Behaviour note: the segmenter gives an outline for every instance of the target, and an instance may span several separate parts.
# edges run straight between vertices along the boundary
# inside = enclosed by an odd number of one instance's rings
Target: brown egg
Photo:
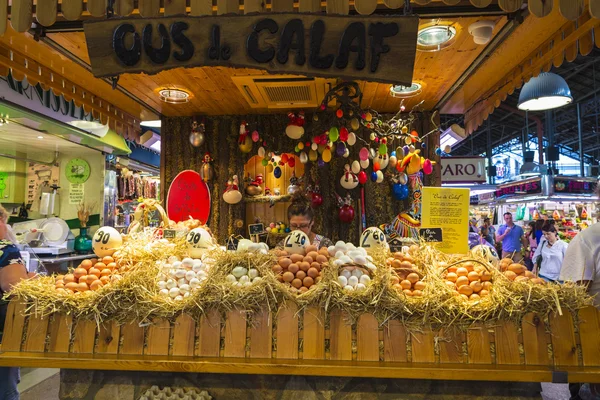
[[[463,267],[459,267],[458,269],[457,267],[456,274],[459,276],[468,276],[469,271],[465,268]]]
[[[328,262],[328,258],[325,256],[321,254],[317,256],[316,261],[317,262],[321,264],[324,264]]]
[[[279,259],[278,263],[283,269],[287,269],[292,262],[288,257],[283,257]]]
[[[317,251],[312,251],[308,253],[307,252],[307,257],[313,258],[311,259],[314,261],[315,261],[319,254]]]
[[[481,282],[477,281],[472,281],[470,284],[470,286],[473,290],[475,293],[479,293],[483,288],[483,284]]]
[[[93,267],[88,270],[88,275],[91,275],[100,276],[102,270],[95,267]],[[108,268],[104,268],[102,269],[106,269]]]
[[[419,290],[415,289],[414,291],[413,289],[413,296],[418,297],[422,296],[423,294],[421,290]]]
[[[83,268],[76,268],[73,273],[73,275],[75,279],[78,279],[82,276],[87,275],[87,270]]]
[[[98,262],[98,258],[94,258],[90,259],[90,260],[92,264],[93,265],[97,263]]]
[[[304,287],[299,288],[299,292],[302,293],[306,293],[308,291],[308,287],[302,286]]]
[[[408,274],[406,279],[412,283],[413,284],[420,280],[420,278],[418,274],[414,273],[409,273],[411,274]]]
[[[308,269],[312,266],[311,265],[309,262],[304,261],[299,264],[300,271],[301,270],[305,272],[309,270]]]
[[[471,262],[466,262],[461,265],[465,268],[470,272],[474,271],[474,264]]]
[[[504,272],[504,274],[509,280],[514,281],[517,276],[517,274],[515,272],[507,270],[507,271]]]
[[[518,276],[513,280],[516,282],[523,282],[530,281],[528,280],[530,279],[525,276]]]
[[[392,276],[390,279],[392,285],[398,284],[400,281],[399,277],[397,276]]]
[[[452,289],[456,289],[456,285],[452,282],[448,281],[445,281],[446,285],[450,288]]]
[[[393,256],[396,260],[397,259],[401,261],[404,259],[404,254],[401,252],[395,252],[394,254],[393,252]]]
[[[523,265],[515,263],[512,264],[508,266],[508,271],[511,271],[518,275],[523,274],[527,271],[527,268]]]
[[[99,280],[99,276],[90,274],[89,276],[88,274],[85,281],[87,285],[91,286],[91,283],[95,281],[95,280]]]
[[[492,283],[489,281],[484,281],[486,282],[482,282],[483,288],[484,289],[488,291],[490,291],[492,287]]]
[[[490,272],[486,271],[482,271],[480,274],[480,277],[481,281],[491,281],[492,277],[492,275]]]
[[[83,260],[80,265],[80,267],[85,269],[88,270],[93,266],[92,261],[90,260]]]
[[[291,282],[293,281],[295,277],[294,273],[288,271],[284,273],[282,277],[285,282]]]
[[[445,269],[448,265],[446,262],[442,261],[438,263],[438,267]]]
[[[401,268],[402,263],[403,262],[397,259],[394,259],[391,264],[392,268],[397,269]]]
[[[480,300],[480,296],[478,294],[474,293],[470,295],[469,298],[472,301]]]
[[[290,257],[292,263],[296,263],[304,261],[303,260],[304,256],[299,254],[292,254]]]
[[[404,280],[400,282],[400,286],[405,290],[410,290],[412,286],[412,284],[411,282],[407,280]]]
[[[392,257],[386,259],[386,264],[389,266],[391,266],[393,261],[394,261],[394,258],[390,258]]]
[[[420,249],[418,245],[414,244],[409,247],[409,253],[413,255],[417,254],[418,253]]]
[[[417,290],[421,291],[425,289],[426,286],[424,282],[420,281],[417,281],[414,285],[414,289]]]
[[[464,295],[469,296],[472,294],[473,294],[473,290],[470,286],[466,285],[465,285],[458,287],[458,291],[459,293]]]
[[[403,290],[400,284],[398,283],[399,284],[395,284],[392,286],[396,289],[401,291],[402,290]]]
[[[400,267],[403,268],[408,269],[412,269],[414,267],[412,263],[408,261],[402,261]]]
[[[298,279],[293,279],[291,283],[293,287],[298,288],[302,287],[303,283],[302,280]]]
[[[77,281],[79,283],[83,283],[81,282],[85,283],[87,279],[87,275],[84,275],[80,277],[79,278]]]
[[[65,294],[68,292],[63,288],[58,288],[57,287],[56,292],[61,294]]]
[[[118,274],[113,274],[110,279],[111,279],[111,282],[116,282],[122,279],[122,276]]]
[[[456,282],[456,281],[458,277],[455,272],[451,272],[447,274],[446,279],[447,280],[451,282]]]
[[[288,271],[294,274],[297,272],[298,272],[299,268],[298,264],[292,263],[294,264],[290,264],[288,268]]]
[[[403,256],[403,260],[412,263],[410,264],[414,263],[414,260],[412,256],[408,254],[406,254]]]
[[[107,268],[110,270],[114,270],[119,268],[118,267],[116,263],[114,262],[107,264],[106,267]]]
[[[64,285],[65,283],[63,279],[57,279],[55,282],[55,284],[62,284]]]
[[[278,274],[276,277],[276,279],[280,282],[284,282],[283,278],[281,274]]]
[[[526,277],[530,279],[535,278],[536,278],[536,277],[534,273],[530,271],[526,271],[525,274]]]
[[[74,290],[65,288],[66,289],[64,289],[67,294],[73,294],[75,293]]]
[[[296,278],[303,280],[307,275],[305,271],[300,270],[295,274]]]
[[[314,260],[313,258],[307,255],[307,256],[304,257],[303,262],[305,262],[309,264],[310,265]]]
[[[99,280],[94,280],[90,285],[90,289],[93,291],[95,291],[99,289],[103,286],[102,282]]]
[[[85,283],[79,283],[76,289],[77,291],[82,292],[88,291],[89,289],[88,285]]]
[[[319,276],[315,278],[315,284],[317,284],[321,282],[322,278],[323,277]]]
[[[316,262],[311,263],[311,268],[314,268],[318,270],[318,272],[321,268],[321,264],[315,261]]]
[[[310,244],[312,245],[307,245],[305,248],[305,250],[307,254],[311,252],[318,252],[319,249],[318,249],[316,245],[314,245]]]
[[[277,274],[281,273],[283,269],[281,265],[276,265],[272,267],[272,271],[276,274]]]
[[[329,255],[328,251],[326,247],[321,247],[323,248],[319,249],[318,254],[321,255],[325,256],[327,259],[329,256]]]
[[[483,289],[478,293],[479,295],[479,296],[483,298],[483,297],[487,297],[489,295],[489,291],[484,289]]]
[[[304,278],[302,283],[303,283],[304,286],[308,288],[312,286],[314,283],[314,279],[312,277],[308,276]]]
[[[469,285],[469,282],[468,277],[464,276],[461,276],[457,278],[456,282],[456,286],[459,288],[465,285]]]
[[[398,277],[400,281],[402,280],[406,280],[407,275],[408,274],[404,272],[400,272],[399,274],[398,272]]]
[[[480,279],[480,275],[476,272],[474,271],[472,271],[468,273],[468,277],[469,281],[478,281]]]
[[[403,292],[406,296],[411,296],[412,298],[413,293],[412,291],[408,289],[404,289]]]
[[[308,276],[313,278],[313,279],[319,276],[319,273],[318,269],[314,268],[311,267],[307,272],[307,274]]]
[[[115,261],[113,257],[109,256],[106,256],[102,258],[102,262],[105,264],[107,264],[111,263]]]
[[[108,284],[110,281],[110,277],[108,276],[103,276],[101,277],[100,278],[100,283],[101,281],[103,285],[104,285]]]
[[[531,281],[532,283],[540,285],[544,285],[546,282],[541,278],[532,278]]]
[[[55,286],[56,289],[64,288],[65,287],[64,283],[60,282],[62,283],[56,283]]]
[[[286,256],[288,255],[287,251],[283,250],[275,250],[275,255],[281,257]]]
[[[66,283],[64,287],[66,288],[64,289],[75,290],[76,290],[78,286],[78,283],[72,282],[68,282],[70,283]]]
[[[94,268],[96,268],[100,270],[104,269],[105,267],[106,269],[106,264],[102,262],[97,262],[94,266]]]
[[[102,270],[100,274],[100,277],[104,276],[108,276],[113,272],[109,269],[107,268],[103,270]]]

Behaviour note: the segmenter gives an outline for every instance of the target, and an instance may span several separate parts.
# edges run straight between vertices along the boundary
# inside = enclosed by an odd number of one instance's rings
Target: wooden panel
[[[72,327],[72,316],[59,313],[57,313],[49,325],[50,340],[49,341],[48,352],[57,353],[68,353],[69,349]]]
[[[383,0],[384,4],[389,8],[392,9],[397,9],[401,7],[404,3],[404,1],[402,0]]]
[[[463,349],[463,344],[465,340],[465,333],[460,331],[457,329],[449,329],[440,331],[440,337],[438,341],[439,346],[440,362],[443,363],[464,363],[465,359]]]
[[[78,20],[82,13],[83,9],[83,4],[82,0],[62,0],[61,5],[61,11],[65,19],[70,20]]]
[[[471,4],[476,7],[480,8],[484,8],[490,5],[492,0],[470,0]]]
[[[274,12],[292,12],[294,3],[293,0],[272,0],[271,3],[271,11]]]
[[[217,14],[220,15],[226,14],[237,13],[239,12],[239,4],[238,0],[217,0]]]
[[[144,328],[140,327],[138,323],[133,322],[133,323],[124,324],[121,328],[122,344],[120,349],[119,354],[136,354],[140,355],[143,354],[144,340]]]
[[[520,364],[520,362],[518,332],[517,328],[513,322],[509,321],[502,321],[504,322],[499,322],[495,329],[495,338],[496,360],[496,364]]]
[[[97,17],[101,17],[105,15],[106,11],[107,4],[106,0],[87,0],[87,10],[92,16]]]
[[[600,18],[600,0],[589,0],[589,9],[590,15],[594,18]]]
[[[405,328],[400,320],[389,320],[384,326],[384,361],[389,362],[407,362],[407,340]]]
[[[57,0],[38,0],[36,6],[36,18],[39,23],[44,26],[51,26],[56,21],[57,11]],[[0,7],[2,6],[0,3]]]
[[[303,329],[303,359],[325,359],[325,317],[323,309],[320,307],[311,306],[313,307],[307,307],[304,312]]]
[[[23,347],[23,351],[34,352],[44,352],[46,337],[47,330],[48,326],[48,317],[42,318],[38,316],[33,315],[29,317],[29,321],[26,335]]]
[[[296,304],[288,301],[279,309],[277,314],[276,337],[277,349],[276,358],[298,359],[298,318],[297,313],[298,309]]]
[[[346,320],[346,316],[344,312],[336,309],[330,313],[330,358],[333,360],[352,360],[352,327]]]
[[[357,324],[357,361],[379,361],[379,324],[375,317],[371,314],[362,314],[359,318]]]
[[[148,327],[147,342],[144,352],[147,355],[169,355],[170,327],[170,323],[166,320],[161,319],[153,321],[151,325]]]
[[[116,0],[114,4],[115,13],[118,15],[123,16],[129,16],[133,11],[134,7],[133,0]]]
[[[593,33],[593,29],[584,34],[578,41],[580,54],[585,56],[591,53],[593,49],[594,44]],[[577,23],[580,25],[586,22],[591,18],[589,14],[586,11],[579,19]]]
[[[522,4],[522,0],[498,0],[498,4],[502,10],[506,11],[507,12],[515,12],[519,10],[521,8]]]
[[[355,4],[354,5],[357,12],[362,15],[368,15],[372,14],[375,10],[377,6],[377,0],[355,0]]]
[[[550,363],[548,355],[548,351],[545,330],[545,324],[536,313],[529,313],[523,318],[522,325],[523,345],[524,349],[525,361],[526,365],[547,365]]]
[[[545,17],[552,12],[554,0],[528,0],[528,6],[530,13],[536,17],[541,18]]]
[[[212,7],[212,0],[190,0],[190,9],[191,7],[190,15],[194,16],[211,15],[213,14]]]
[[[578,364],[576,343],[574,329],[573,319],[571,314],[565,311],[562,316],[557,313],[553,313],[549,318],[551,330],[551,336],[554,359],[554,364],[560,366],[576,365]]]
[[[252,325],[249,327],[250,331],[250,358],[271,358],[272,354],[272,317],[270,312],[267,308],[260,312],[253,314],[252,321]]]
[[[186,15],[186,0],[164,0],[164,16],[179,15]]]
[[[578,311],[579,323],[579,333],[584,366],[600,366],[600,311],[591,305]]]
[[[96,326],[95,321],[87,320],[78,320],[75,325],[73,336],[73,346],[71,350],[72,353],[91,354],[93,353],[95,340]]]
[[[25,317],[23,314],[25,310],[25,304],[15,299],[10,301],[7,309],[7,313],[5,321],[5,326],[2,338],[2,351],[20,351],[22,342]]]
[[[11,8],[11,25],[15,31],[20,32],[25,32],[31,28],[32,18],[32,0],[13,0]]]
[[[233,310],[228,312],[226,316],[224,339],[225,337],[224,356],[227,357],[245,357],[246,339],[246,315],[245,311]]]
[[[329,14],[338,14],[347,15],[349,12],[349,0],[328,0],[326,3],[326,13]]]
[[[467,334],[468,362],[472,364],[491,364],[492,360],[491,357],[489,333],[486,327],[480,324],[475,324],[469,328]]]
[[[299,0],[298,4],[299,10],[299,12],[320,12],[321,10],[321,4],[320,0]]]
[[[181,313],[175,321],[173,329],[173,343],[171,351],[171,354],[175,356],[193,356],[195,347],[195,339],[196,325],[194,320],[189,314]]]
[[[139,0],[139,11],[141,16],[145,18],[157,17],[160,13],[160,0]]]
[[[116,321],[108,321],[101,324],[98,333],[98,339],[95,353],[106,354],[117,354],[118,352],[119,341],[120,331],[120,327]]]
[[[412,362],[415,363],[431,363],[435,362],[434,339],[434,333],[430,330],[426,330],[422,332],[415,332],[411,334]]]
[[[266,5],[265,1],[259,0],[244,0],[243,10],[245,15],[246,14],[257,13],[262,13],[267,12]]]
[[[202,315],[199,326],[199,335],[198,356],[207,357],[218,357],[220,352],[221,319],[221,317],[218,311],[213,309]]]
[[[445,3],[443,4],[450,5],[456,5],[456,4],[460,3],[461,0],[441,0]]]
[[[565,51],[565,57],[568,62],[572,62],[574,61],[578,54],[578,45],[577,41],[575,41],[567,47]],[[567,37],[572,34],[575,30],[576,29],[575,22],[571,22],[573,23],[568,24],[564,31],[563,30],[564,37]]]
[[[0,0],[0,36],[4,35],[6,31],[8,22],[8,0]]]
[[[573,21],[580,17],[583,12],[584,8],[584,0],[559,0],[559,10],[562,15],[567,19]]]

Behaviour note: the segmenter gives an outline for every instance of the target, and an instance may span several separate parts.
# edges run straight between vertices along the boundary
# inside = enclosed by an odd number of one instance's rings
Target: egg
[[[313,279],[313,278],[306,276],[302,281],[303,285],[308,288],[309,288],[315,283]]]
[[[472,288],[468,285],[463,285],[458,288],[458,292],[461,294],[468,296],[469,296],[474,293],[473,288]]]
[[[451,282],[456,282],[458,278],[458,275],[457,277],[456,273],[451,272],[447,274],[446,279]]]
[[[359,278],[363,275],[363,271],[358,268],[357,268],[352,271],[352,276],[354,276],[358,278]]]
[[[344,290],[351,291],[355,290],[354,289],[352,286],[348,285],[344,287]]]
[[[196,273],[194,271],[190,270],[191,271],[186,271],[184,277],[188,282],[192,279],[196,278]]]
[[[407,275],[407,280],[411,282],[413,284],[420,280],[420,278],[418,274],[414,273],[411,273]]]
[[[181,261],[176,261],[172,263],[170,264],[172,264],[172,268],[177,269],[182,268],[182,264]]]
[[[169,296],[172,298],[174,298],[180,294],[180,289],[178,287],[174,287],[169,290]]]
[[[166,282],[164,281],[158,281],[157,285],[160,290],[165,289],[166,287]]]
[[[198,279],[202,280],[206,279],[208,275],[207,274],[205,271],[199,271],[196,275]]]
[[[426,286],[424,282],[420,281],[417,281],[414,285],[414,289],[417,290],[421,291],[425,289]]]
[[[457,268],[456,273],[458,276],[468,276],[469,272],[466,268],[462,267],[458,267],[460,268]]]
[[[402,280],[400,283],[401,288],[404,290],[410,290],[412,286],[412,283],[410,281],[406,280]]]
[[[365,257],[362,255],[358,255],[352,260],[357,264],[362,265],[366,265],[367,263],[366,257]]]
[[[190,296],[190,292],[187,292],[183,294],[183,298],[186,298]]]
[[[291,259],[287,257],[283,257],[279,259],[278,263],[283,269],[287,269],[292,263]]]
[[[319,274],[319,272],[317,268],[311,267],[307,272],[306,271],[307,275],[313,278],[316,278]]]
[[[240,277],[239,280],[240,283],[244,283],[249,282],[250,279],[248,275],[244,275]]]
[[[349,256],[345,255],[344,255],[343,256],[339,258],[343,263],[344,264],[349,264],[353,263],[353,261]]]
[[[191,288],[188,284],[184,284],[179,287],[180,292],[183,293],[189,292],[191,289]]]
[[[367,285],[371,282],[371,278],[368,275],[364,274],[359,279],[359,283],[360,283],[366,286]]]
[[[83,292],[88,291],[89,289],[88,285],[85,283],[78,283],[76,289],[76,291]]]
[[[295,278],[297,279],[293,279],[291,283],[293,287],[298,288],[302,287],[303,286],[303,282],[299,279]]]
[[[298,263],[303,261],[304,257],[302,254],[292,254],[290,257],[291,261],[294,263]]]
[[[193,261],[192,270],[196,273],[203,269],[203,264],[201,260],[195,260]]]
[[[176,256],[169,256],[168,259],[169,264],[173,264],[174,262],[179,261],[179,258]]]
[[[99,277],[95,275],[87,275],[85,281],[85,282],[89,287],[94,281],[99,280]]]
[[[345,263],[342,260],[338,259],[336,259],[333,263],[335,267],[339,267],[343,265]]]
[[[180,279],[181,279],[185,278],[186,274],[186,270],[184,269],[177,269],[174,274],[175,278]]]
[[[169,290],[165,288],[164,288],[159,291],[160,296],[161,295],[164,296],[168,296],[169,294]]]
[[[310,262],[304,261],[299,264],[300,271],[301,270],[305,272],[308,271],[308,270],[311,266]]]
[[[245,287],[251,286],[252,284],[252,282],[250,281],[246,281],[248,282],[244,282],[243,285]]]
[[[199,279],[195,278],[194,278],[189,281],[189,285],[191,289],[195,289],[199,287],[201,282],[200,281]]]
[[[300,270],[295,274],[296,278],[303,280],[301,279],[303,279],[307,276],[305,271]]]
[[[477,272],[473,271],[469,272],[467,276],[468,276],[469,281],[476,281],[480,280],[480,276]]]
[[[294,264],[290,264],[289,268],[288,266],[288,271],[294,273],[292,274],[296,274],[299,270],[299,266],[297,264],[293,263]]]
[[[177,287],[177,282],[173,279],[168,279],[166,283],[166,287],[167,289],[171,289],[175,287]]]
[[[333,255],[334,257],[337,251],[335,248],[335,246],[329,246],[327,249],[329,255],[333,257]]]
[[[334,258],[341,259],[345,254],[345,253],[341,251],[337,251],[334,256]]]
[[[226,281],[232,283],[238,282],[237,281],[237,280],[236,276],[235,276],[231,274],[229,274],[228,276],[227,274]]]
[[[348,283],[348,281],[346,277],[341,275],[339,276],[338,277],[338,283],[343,287],[347,285]]]
[[[179,295],[174,298],[175,301],[179,301],[183,300],[183,296]]]
[[[366,288],[365,284],[359,283],[356,285],[356,289],[357,291],[361,290],[365,290]]]
[[[95,291],[99,289],[103,286],[102,282],[99,280],[95,280],[91,283],[90,288],[93,291]]]
[[[252,279],[252,283],[255,283],[260,281],[263,279],[259,276],[256,277]]]
[[[284,273],[282,277],[285,282],[292,282],[292,279],[293,281],[295,277],[293,273],[288,271]]]
[[[346,278],[349,279],[352,275],[351,271],[345,269],[343,270],[342,270],[340,274]]]
[[[75,278],[73,274],[66,274],[63,279],[63,280],[65,284],[75,282],[76,279]]]
[[[328,262],[328,258],[327,257],[323,255],[319,255],[318,257],[317,255],[316,262],[318,262],[320,264],[326,264]]]
[[[187,280],[184,278],[180,278],[182,279],[177,280],[177,284],[179,287],[185,284],[187,284]]]
[[[248,270],[245,268],[241,266],[236,266],[238,267],[233,268],[232,273],[236,278],[239,278],[247,274]]]
[[[65,284],[65,288],[71,290],[77,290],[78,284],[78,283],[73,282],[69,282]]]
[[[356,276],[352,276],[348,278],[348,285],[355,287],[358,283],[359,281],[357,277]]]
[[[80,267],[85,269],[88,270],[93,266],[91,265],[93,265],[91,260],[83,260],[81,263]]]
[[[459,288],[466,285],[469,285],[469,282],[468,277],[464,276],[461,276],[457,278],[456,282],[456,286]]]
[[[83,268],[77,268],[73,271],[73,275],[76,280],[77,280],[83,276],[87,275],[87,270]]]
[[[258,270],[253,268],[248,271],[248,277],[251,279],[256,278],[258,275]]]
[[[194,259],[187,257],[182,260],[181,263],[183,267],[189,269],[193,268],[194,263]]]

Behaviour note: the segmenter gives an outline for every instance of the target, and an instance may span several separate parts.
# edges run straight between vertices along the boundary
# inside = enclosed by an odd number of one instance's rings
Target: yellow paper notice
[[[431,187],[422,187],[422,224],[421,228],[442,228],[442,242],[436,245],[442,251],[448,254],[466,254],[469,250],[468,242],[470,190],[466,189]]]

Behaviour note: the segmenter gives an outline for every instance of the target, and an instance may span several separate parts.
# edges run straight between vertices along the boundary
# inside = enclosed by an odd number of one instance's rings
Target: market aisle
[[[21,368],[21,381],[18,386],[19,391],[21,394],[21,400],[54,400],[58,399],[58,395],[60,383],[59,369],[53,369],[37,368],[33,369],[29,368]]]
[[[542,383],[542,396],[543,400],[565,400],[569,399],[570,395],[568,387],[568,384],[560,384],[546,383]]]

